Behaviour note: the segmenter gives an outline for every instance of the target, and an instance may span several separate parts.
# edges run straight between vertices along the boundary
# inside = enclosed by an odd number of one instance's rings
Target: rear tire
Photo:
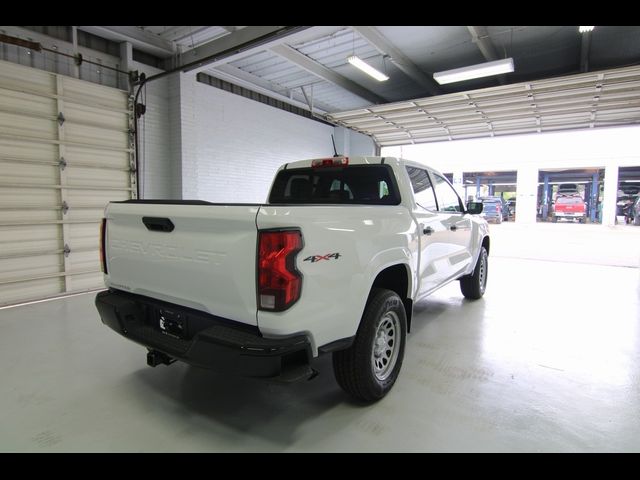
[[[488,277],[488,255],[487,250],[482,246],[473,274],[460,278],[460,285],[461,291],[465,298],[476,300],[481,298],[484,294]]]
[[[555,216],[552,217],[552,222],[555,223],[557,223],[557,217]]]
[[[402,365],[405,347],[407,326],[406,313],[400,297],[391,290],[374,288],[370,294],[354,343],[347,349],[333,353],[333,366],[335,378],[342,389],[355,399],[362,402],[371,403],[381,399],[390,391],[398,376]]]

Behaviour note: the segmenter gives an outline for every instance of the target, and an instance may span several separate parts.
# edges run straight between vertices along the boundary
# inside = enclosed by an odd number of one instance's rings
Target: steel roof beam
[[[242,28],[238,28],[227,35],[213,40],[181,54],[180,65],[184,66],[183,71],[193,73],[209,69],[221,64],[225,64],[270,48],[285,42],[292,43],[303,41],[313,37],[328,34],[334,31],[336,27],[330,26],[299,26],[295,27],[275,26],[249,26]]]
[[[270,48],[270,51],[282,57],[307,71],[356,95],[374,104],[384,103],[388,100],[376,94],[319,63],[287,45],[282,44]]]
[[[292,93],[294,101],[287,102],[300,107],[305,104],[305,99],[296,92],[292,91],[261,78],[229,64],[215,66],[215,68],[204,72],[214,76],[222,77],[216,72],[221,72],[226,74],[227,78],[223,78],[233,83],[235,79],[239,80],[241,85],[251,89],[257,87],[263,91],[259,92],[269,95],[268,91],[277,96],[279,100],[287,101],[288,96]],[[314,101],[314,109],[316,112],[325,113],[335,108],[318,101]]]
[[[437,95],[443,92],[436,82],[418,67],[405,55],[396,47],[387,40],[375,27],[369,26],[350,26],[355,31],[377,49],[381,53],[388,56],[393,64],[415,82],[425,89],[432,95]]]
[[[161,37],[167,40],[178,43],[181,40],[200,33],[213,27],[209,26],[176,26],[159,34]]]
[[[173,43],[164,39],[159,36],[141,29],[134,26],[78,26],[79,29],[104,38],[118,42],[128,41],[135,47],[140,50],[165,58],[174,54],[176,50]]]
[[[482,54],[487,61],[495,61],[500,59],[500,58],[493,44],[490,39],[486,26],[466,26],[472,37],[473,42],[476,43]],[[503,85],[507,84],[505,75],[503,74],[497,77],[500,84]]]

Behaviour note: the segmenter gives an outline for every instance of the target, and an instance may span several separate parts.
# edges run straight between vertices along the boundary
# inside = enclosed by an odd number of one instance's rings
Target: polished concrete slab
[[[566,227],[549,231],[506,224],[491,226],[493,238],[488,290],[482,301],[464,301],[455,282],[417,306],[401,375],[392,392],[376,405],[361,407],[348,400],[334,381],[329,357],[319,359],[316,366],[321,374],[313,381],[287,386],[225,376],[180,364],[152,369],[145,365],[145,349],[124,339],[101,324],[93,305],[93,294],[0,310],[0,451],[62,452],[107,451],[130,452],[157,451],[269,451],[391,452],[400,451],[549,452],[640,451],[640,270],[633,253],[611,255],[611,262],[630,266],[610,266],[585,244],[592,241],[589,234],[564,256],[572,260],[571,264],[558,259],[554,250],[546,254],[534,244],[541,237],[556,236],[555,243],[566,241]],[[611,231],[621,246],[631,239],[640,244],[640,228]],[[604,248],[601,238],[594,242]]]

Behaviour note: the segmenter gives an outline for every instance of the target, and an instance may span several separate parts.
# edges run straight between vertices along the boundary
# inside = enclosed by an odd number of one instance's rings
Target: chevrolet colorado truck
[[[374,402],[388,393],[400,373],[414,304],[444,285],[458,279],[463,296],[477,300],[484,295],[488,274],[489,235],[487,222],[479,217],[483,204],[472,202],[465,206],[451,184],[440,173],[419,163],[388,157],[336,157],[287,163],[278,169],[266,204],[216,204],[203,201],[131,200],[107,204],[101,230],[101,259],[107,290],[98,293],[95,302],[103,323],[127,338],[148,348],[147,363],[152,366],[178,361],[234,374],[288,381],[312,378],[317,373],[311,366],[315,356],[331,353],[336,382],[349,394],[363,402]]]

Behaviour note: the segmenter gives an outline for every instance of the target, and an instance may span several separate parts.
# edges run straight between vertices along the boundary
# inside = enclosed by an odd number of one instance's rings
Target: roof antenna
[[[338,155],[335,143],[334,137],[333,133],[331,136],[334,150],[334,157],[338,157],[341,155]]]

